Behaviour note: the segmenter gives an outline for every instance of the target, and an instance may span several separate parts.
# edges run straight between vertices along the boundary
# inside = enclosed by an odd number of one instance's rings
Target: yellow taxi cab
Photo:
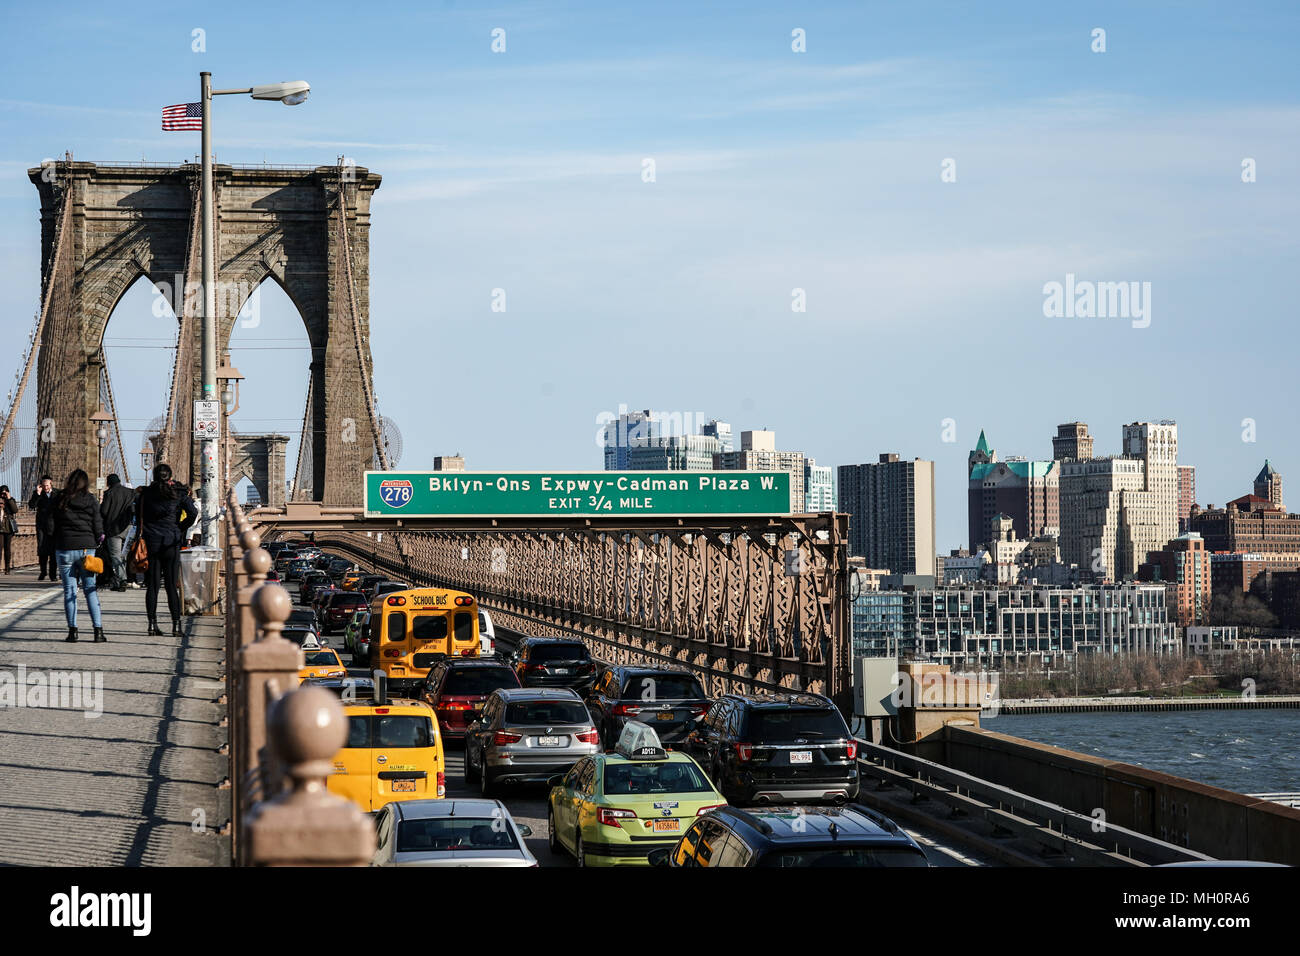
[[[465,592],[441,588],[414,588],[378,595],[371,603],[370,634],[370,661],[372,667],[383,672],[394,689],[409,690],[421,683],[439,660],[454,657],[478,657],[481,651],[477,605],[473,596]]]
[[[348,740],[333,759],[333,772],[327,779],[328,790],[354,801],[364,812],[375,813],[391,801],[444,798],[446,794],[444,750],[433,708],[422,701],[387,697],[383,680],[378,680],[374,700],[343,702],[348,724]]]
[[[300,682],[313,678],[326,678],[347,677],[347,671],[336,651],[312,642],[302,644],[305,666],[298,673]]]
[[[343,590],[353,590],[363,575],[363,572],[359,570],[353,570],[345,573],[340,581],[339,587]]]

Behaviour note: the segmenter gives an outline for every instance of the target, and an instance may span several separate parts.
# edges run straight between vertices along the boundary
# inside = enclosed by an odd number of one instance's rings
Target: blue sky
[[[1295,4],[1106,3],[698,4],[315,4],[298,14],[270,5],[119,7],[61,4],[56,26],[44,8],[6,4],[0,59],[0,322],[10,343],[26,336],[39,295],[37,197],[25,169],[70,148],[78,159],[181,161],[197,155],[198,133],[161,133],[159,108],[196,98],[198,71],[212,70],[217,87],[304,77],[313,97],[295,110],[226,96],[214,112],[218,161],[330,163],[343,153],[384,176],[373,210],[371,320],[379,406],[404,433],[403,466],[428,467],[434,454],[463,452],[472,468],[599,468],[596,417],[622,403],[775,428],[780,447],[799,448],[825,465],[869,461],[885,450],[937,461],[939,549],[965,544],[965,456],[983,427],[999,453],[1046,457],[1058,421],[1089,421],[1100,452],[1118,453],[1122,422],[1177,419],[1184,461],[1197,465],[1202,504],[1243,494],[1265,457],[1298,482],[1295,281],[1299,141]],[[238,428],[298,432],[309,358],[300,320],[278,289],[266,289],[260,327],[236,332],[234,361],[248,377]],[[147,287],[135,286],[119,304],[105,339],[128,448],[165,403],[172,319],[153,316]],[[1152,324],[1139,330],[1123,319],[1044,318],[1042,286],[1070,273],[1087,280],[1151,282]],[[427,375],[428,349],[464,357],[438,381]],[[791,312],[792,289],[806,290],[807,312]],[[506,30],[506,52],[491,53],[492,29]],[[1257,182],[1240,181],[1245,157],[1257,161]],[[495,288],[506,289],[507,312],[490,311]],[[1090,50],[1095,27],[1106,29],[1106,53]],[[957,181],[941,182],[941,162],[955,159]],[[805,30],[807,53],[791,51],[793,29]],[[205,30],[206,53],[191,51],[193,29]],[[1256,442],[1242,442],[1244,418],[1256,421]],[[655,159],[656,181],[642,182],[643,159]],[[955,421],[956,442],[943,442],[944,420]]]

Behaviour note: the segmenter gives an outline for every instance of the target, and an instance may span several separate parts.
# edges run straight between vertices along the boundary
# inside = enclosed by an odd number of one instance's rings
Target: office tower
[[[1282,491],[1282,477],[1271,465],[1267,459],[1263,467],[1257,476],[1254,483],[1254,495],[1266,500],[1279,509],[1284,510]]]
[[[660,426],[649,409],[639,411],[623,412],[616,418],[606,423],[604,427],[604,470],[625,470],[629,469],[628,458],[628,451],[630,447],[644,446],[660,436]]]
[[[1125,457],[1141,459],[1144,463],[1145,491],[1152,495],[1159,528],[1149,543],[1141,541],[1140,546],[1149,545],[1149,550],[1158,550],[1179,534],[1179,480],[1177,460],[1178,440],[1177,423],[1168,420],[1157,422],[1136,422],[1123,426],[1123,440],[1122,451]],[[1138,556],[1138,563],[1144,562],[1147,557],[1143,554]]]
[[[435,456],[433,470],[437,471],[462,472],[466,470],[464,457],[459,455],[452,456]]]
[[[1057,436],[1053,438],[1053,460],[1060,461],[1075,459],[1087,459],[1093,457],[1093,439],[1089,434],[1087,424],[1080,421],[1057,425]]]
[[[804,460],[804,491],[805,503],[804,510],[809,513],[831,512],[836,510],[833,476],[834,472],[831,466],[817,466],[813,457]]]
[[[627,467],[631,470],[655,470],[704,471],[713,470],[715,457],[719,452],[720,443],[716,437],[701,434],[663,436],[652,439],[646,444],[640,444],[630,447],[627,452]]]
[[[1032,461],[1016,457],[1001,462],[981,431],[977,447],[968,455],[968,523],[969,547],[973,552],[994,539],[996,515],[1006,515],[1012,519],[1016,536],[1023,539],[1060,533],[1060,465],[1055,461]]]
[[[720,452],[730,452],[735,450],[732,426],[728,423],[714,419],[702,425],[700,429],[700,434],[717,438],[720,445]]]
[[[1149,551],[1160,548],[1168,538],[1157,542],[1163,527],[1154,497],[1146,491],[1145,464],[1141,458],[1111,457],[1061,461],[1060,498],[1061,541],[1062,561],[1075,565],[1098,581],[1118,581],[1134,573]]]
[[[863,556],[871,568],[887,568],[894,573],[931,575],[936,568],[934,462],[921,460],[900,461],[898,454],[881,454],[878,462],[839,466],[839,509],[850,514],[849,542],[850,553]]]

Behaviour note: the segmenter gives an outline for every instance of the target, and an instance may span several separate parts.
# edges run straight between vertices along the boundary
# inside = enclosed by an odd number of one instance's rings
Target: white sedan
[[[371,865],[381,866],[482,867],[535,867],[540,865],[524,843],[524,838],[532,835],[531,827],[517,824],[501,801],[492,799],[426,799],[388,803],[376,818],[377,846]]]

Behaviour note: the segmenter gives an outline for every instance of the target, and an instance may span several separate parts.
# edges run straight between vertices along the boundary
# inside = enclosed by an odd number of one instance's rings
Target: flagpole
[[[201,151],[201,211],[202,227],[201,258],[203,301],[202,321],[201,394],[204,401],[216,400],[216,276],[214,238],[214,206],[211,134],[211,73],[205,71],[200,73]],[[202,520],[202,543],[207,546],[218,545],[216,517],[219,511],[217,482],[219,449],[216,437],[205,437],[202,443],[200,459]]]

